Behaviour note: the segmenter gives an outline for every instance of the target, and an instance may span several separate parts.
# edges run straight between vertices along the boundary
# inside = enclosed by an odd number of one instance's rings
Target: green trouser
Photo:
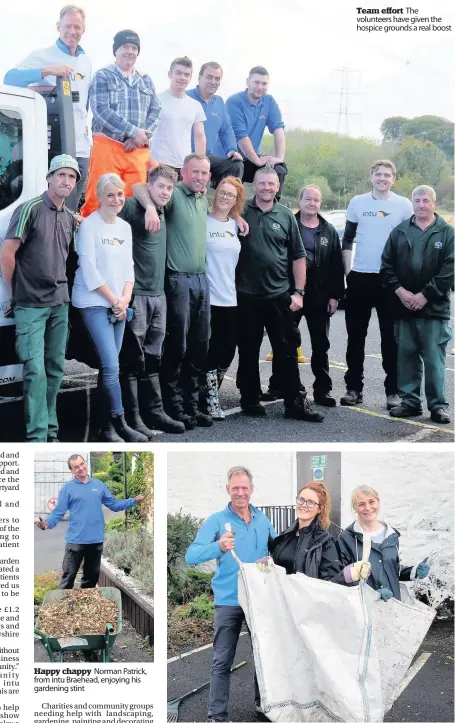
[[[429,411],[448,408],[445,386],[445,372],[446,346],[451,337],[451,331],[447,320],[439,319],[407,319],[395,322],[395,336],[398,346],[398,382],[399,394],[405,406],[421,408],[422,404],[421,390],[423,371],[425,378],[425,394]]]
[[[15,305],[14,310],[16,322],[16,351],[20,360],[23,364],[23,388],[27,442],[45,442],[51,438],[56,438],[58,434],[58,426],[56,408],[57,395],[63,378],[68,329],[68,302],[57,306],[41,308],[28,308]]]

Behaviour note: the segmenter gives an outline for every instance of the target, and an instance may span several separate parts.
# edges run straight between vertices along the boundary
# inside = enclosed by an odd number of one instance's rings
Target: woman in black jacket
[[[330,523],[331,502],[327,488],[322,482],[313,482],[307,484],[300,490],[296,499],[296,511],[297,519],[295,523],[271,542],[269,547],[274,563],[285,568],[287,574],[300,572],[314,578],[330,580],[339,574],[341,570],[341,564],[335,542],[327,530]]]
[[[367,579],[368,584],[380,594],[383,601],[394,597],[400,601],[400,581],[408,581],[416,578],[425,578],[428,574],[431,566],[424,560],[414,567],[401,565],[399,553],[399,532],[386,523],[379,520],[380,500],[378,492],[372,486],[362,485],[353,490],[351,501],[353,509],[357,514],[357,521],[348,526],[338,537],[337,543],[344,572],[345,583],[350,584],[359,581],[351,576],[350,565],[355,564],[362,560],[364,535],[368,533],[371,538],[371,551],[369,557],[371,572]]]

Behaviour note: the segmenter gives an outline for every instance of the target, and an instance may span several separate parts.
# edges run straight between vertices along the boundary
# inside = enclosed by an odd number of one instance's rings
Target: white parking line
[[[167,662],[168,664],[200,652],[209,649],[213,647],[213,643],[206,645],[181,654],[168,659]],[[246,635],[248,633],[245,631],[240,633],[240,636]]]
[[[418,672],[419,672],[429,659],[433,653],[422,653],[413,664],[409,669],[405,675],[401,683],[395,691],[394,696],[393,703],[397,702],[396,701]]]
[[[407,443],[409,442],[414,443],[423,441],[427,437],[434,434],[435,430],[432,428],[425,428],[413,434],[402,437],[393,441],[396,443]]]

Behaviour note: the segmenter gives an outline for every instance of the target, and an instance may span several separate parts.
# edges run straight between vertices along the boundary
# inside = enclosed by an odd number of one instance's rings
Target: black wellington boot
[[[146,436],[150,441],[154,436],[154,432],[145,425],[140,415],[138,393],[138,380],[135,374],[131,373],[121,375],[120,379],[122,391],[122,400],[125,411],[125,416],[128,426],[134,430]]]
[[[175,434],[185,432],[185,425],[181,422],[175,420],[165,413],[163,406],[159,376],[158,372],[146,376],[141,382],[141,401],[143,401],[144,416],[148,425],[156,429]],[[142,398],[142,391],[144,391],[144,398]]]
[[[124,413],[115,416],[111,414],[111,421],[116,433],[120,436],[123,441],[130,442],[148,442],[147,436],[136,431],[127,425]]]
[[[119,436],[115,430],[111,420],[109,401],[107,398],[101,383],[99,375],[97,400],[98,406],[96,412],[97,420],[99,424],[98,441],[113,443],[123,443],[123,438]]]

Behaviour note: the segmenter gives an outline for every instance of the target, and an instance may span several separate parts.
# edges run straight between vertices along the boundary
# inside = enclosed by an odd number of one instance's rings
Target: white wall
[[[294,454],[290,452],[278,452],[244,451],[241,448],[237,451],[209,452],[173,452],[168,454],[168,513],[174,513],[180,510],[205,519],[212,513],[223,508],[229,500],[225,488],[227,480],[226,475],[229,468],[235,465],[245,466],[252,471],[255,489],[251,499],[253,505],[293,505],[295,496],[294,467]]]
[[[447,597],[454,598],[454,536],[453,527],[454,505],[454,460],[452,452],[446,452],[439,449],[407,452],[398,448],[375,452],[343,452],[342,457],[342,525],[347,526],[355,519],[350,504],[351,491],[358,485],[367,484],[377,488],[381,499],[381,517],[401,532],[400,545],[402,563],[414,564],[436,550],[438,554],[433,564],[432,575],[419,583],[419,590],[428,592],[435,607]]]
[[[79,452],[79,450],[75,450],[70,453],[66,452],[53,452],[35,453],[34,457],[35,459],[34,487],[35,491],[35,514],[39,514],[51,511],[46,507],[49,499],[57,496],[62,485],[73,477],[72,476],[67,464],[68,457]],[[89,454],[81,452],[82,456],[89,461]]]

